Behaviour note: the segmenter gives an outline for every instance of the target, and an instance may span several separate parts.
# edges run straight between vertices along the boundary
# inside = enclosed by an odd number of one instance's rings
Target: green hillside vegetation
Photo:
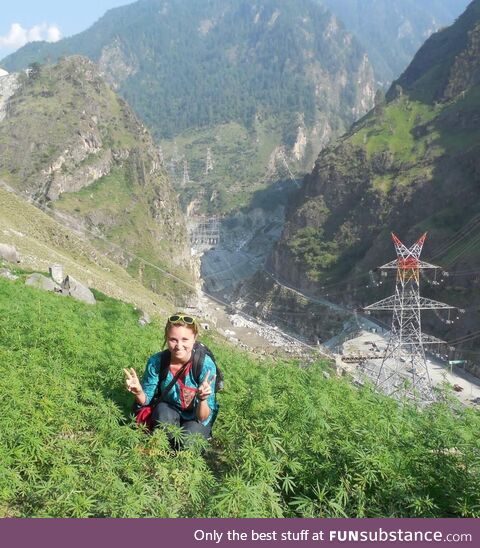
[[[301,190],[287,212],[284,232],[273,253],[271,262],[279,278],[313,298],[325,296],[350,308],[362,307],[391,295],[394,289],[394,281],[376,284],[376,268],[396,258],[391,239],[392,231],[409,247],[424,233],[429,233],[421,258],[440,267],[437,276],[428,271],[422,274],[421,295],[465,310],[448,318],[440,314],[422,314],[422,330],[451,343],[456,355],[467,360],[467,370],[477,375],[479,340],[475,335],[480,319],[480,281],[477,274],[480,261],[480,238],[478,232],[480,209],[480,0],[474,0],[453,25],[434,34],[426,41],[402,76],[392,85],[385,98],[377,92],[375,108],[355,123],[347,133],[319,154],[312,173],[306,176]],[[277,307],[289,310],[287,300],[277,301]]]
[[[162,327],[158,322],[142,328],[132,307],[96,293],[99,303],[95,307],[23,286],[22,280],[11,282],[0,278],[0,392],[6,396],[0,422],[0,515],[7,517],[374,517],[427,517],[480,516],[479,438],[480,414],[472,410],[438,403],[420,411],[385,398],[325,374],[327,365],[319,363],[306,368],[293,361],[263,359],[220,345],[215,338],[206,338],[226,375],[226,387],[219,397],[221,409],[214,431],[214,441],[203,457],[201,440],[190,449],[172,453],[163,431],[150,436],[133,426],[129,411],[132,397],[124,391],[122,368],[132,366],[142,372],[146,358],[160,348]]]
[[[407,95],[398,98],[373,110],[359,122],[353,126],[353,130],[345,141],[364,148],[370,161],[374,155],[387,152],[392,155],[393,163],[404,172],[408,168],[415,169],[416,164],[432,161],[446,154],[451,155],[468,150],[479,142],[480,128],[475,124],[452,124],[452,120],[467,120],[477,115],[480,98],[480,89],[476,87],[465,91],[462,95],[447,103],[431,105],[411,98]]]
[[[1,142],[2,146],[2,175],[11,175],[12,179],[23,179],[27,180],[56,159],[72,139],[72,131],[87,132],[92,121],[88,114],[99,117],[99,135],[104,145],[116,149],[122,149],[136,146],[134,119],[128,120],[128,113],[115,94],[95,72],[89,79],[86,72],[91,68],[79,57],[65,60],[54,66],[37,67],[33,69],[29,79],[24,73],[21,77],[22,85],[11,103],[9,115],[2,122]],[[98,161],[98,151],[90,154],[82,163]],[[63,168],[63,172],[68,172],[68,162]],[[8,137],[13,132],[16,138]],[[48,139],[41,140],[48,133]],[[149,140],[144,136],[144,144]]]
[[[462,227],[450,224],[450,208],[458,209],[460,196],[469,195],[469,201],[464,204],[462,217],[464,224],[480,210],[474,189],[476,176],[470,173],[471,158],[477,157],[480,130],[477,121],[480,99],[480,90],[477,86],[450,101],[433,106],[403,95],[375,109],[353,126],[351,131],[321,155],[321,168],[325,174],[329,169],[345,179],[337,195],[335,189],[324,187],[329,197],[327,215],[323,214],[309,226],[300,225],[293,230],[286,244],[296,263],[307,267],[306,272],[309,279],[315,281],[338,278],[339,268],[346,274],[358,266],[360,238],[376,238],[383,222],[397,218],[397,212],[413,199],[416,192],[425,192],[428,184],[432,194],[428,209],[412,209],[404,218],[409,220],[408,230],[414,235],[427,230],[439,245],[442,239],[449,238]],[[363,193],[359,201],[350,203],[348,214],[345,209],[350,195],[342,196],[344,183],[355,193]],[[470,256],[463,258],[473,264],[480,259],[479,248],[472,245]],[[316,199],[311,196],[299,211],[311,210]],[[389,230],[399,230],[405,223],[401,220]],[[454,246],[449,256],[456,256],[461,248]],[[447,255],[441,259],[445,266],[452,263]],[[363,253],[370,247],[365,240]],[[383,243],[389,244],[388,231]],[[449,195],[448,200],[442,200],[442,195]],[[334,214],[338,206],[342,214]],[[374,268],[377,264],[369,264],[367,268]]]
[[[194,208],[197,213],[203,210],[215,215],[219,211],[234,211],[247,206],[251,203],[253,193],[267,187],[286,170],[283,166],[277,164],[272,172],[259,181],[258,177],[268,163],[273,149],[282,145],[282,129],[280,121],[269,119],[255,122],[253,131],[249,132],[245,127],[236,122],[220,125],[213,130],[209,129],[187,131],[176,137],[174,141],[160,141],[165,157],[174,159],[176,150],[179,157],[173,171],[171,161],[167,163],[168,174],[181,190],[179,197],[184,208],[195,201],[202,203],[202,208]],[[189,185],[183,185],[183,156],[188,159],[190,181]],[[207,148],[211,149],[214,169],[205,174]],[[235,192],[231,192],[228,181],[233,181]]]
[[[468,90],[455,100],[448,104],[438,119],[437,127],[440,134],[439,143],[448,151],[452,153],[459,153],[463,151],[469,151],[480,142],[480,127],[476,122],[480,101],[480,87],[477,86]],[[460,120],[461,124],[451,124],[452,120]]]
[[[310,227],[296,231],[295,237],[289,243],[292,252],[296,262],[304,265],[307,269],[307,275],[310,280],[318,280],[320,271],[327,269],[333,265],[337,259],[337,251],[335,242],[325,241],[323,230]]]
[[[367,154],[367,158],[371,159],[373,155],[387,151],[393,155],[394,162],[413,163],[423,158],[427,150],[427,143],[431,136],[415,137],[413,130],[417,126],[425,124],[434,118],[436,114],[435,109],[417,101],[410,101],[407,97],[403,97],[394,102],[379,108],[370,115],[366,117],[365,121],[355,126],[355,133],[349,142],[360,146],[364,144]]]
[[[454,25],[435,34],[427,40],[403,75],[391,87],[385,100],[379,100],[374,108],[333,145],[320,154],[313,174],[307,181],[306,189],[287,223],[289,236],[282,245],[297,265],[305,264],[308,279],[314,282],[324,282],[355,271],[374,268],[387,257],[388,233],[407,231],[414,236],[425,230],[438,246],[462,227],[449,224],[450,210],[462,208],[465,225],[479,211],[477,165],[480,131],[479,120],[480,90],[478,77],[480,46],[480,2],[474,1]],[[480,254],[475,238],[470,237],[451,248],[442,259],[444,267],[448,267],[460,257],[469,264],[477,264]],[[311,209],[318,199],[326,203],[328,213],[316,218]],[[387,237],[380,241],[381,232]]]
[[[117,252],[128,259],[126,269],[135,279],[140,277],[139,271],[140,261],[143,264],[141,278],[146,287],[157,292],[167,295],[170,290],[172,298],[178,293],[185,293],[185,283],[176,288],[171,278],[165,277],[162,271],[168,271],[187,283],[191,281],[186,270],[177,268],[169,259],[174,253],[174,244],[166,237],[151,238],[159,230],[154,220],[145,214],[148,209],[148,204],[161,196],[155,188],[136,189],[130,182],[128,170],[114,167],[108,175],[102,177],[92,184],[77,192],[66,193],[52,206],[56,210],[90,218],[101,217],[98,226],[106,240],[93,237],[96,247],[108,255],[112,249],[110,242],[121,243],[122,247],[113,247]],[[181,233],[175,235],[186,239],[186,228]],[[123,222],[118,224],[112,221],[121,217]],[[161,269],[160,271],[146,263],[150,262]]]

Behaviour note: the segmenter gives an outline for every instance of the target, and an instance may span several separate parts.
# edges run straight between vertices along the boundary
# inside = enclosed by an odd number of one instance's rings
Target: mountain
[[[329,293],[330,298],[356,306],[376,300],[380,295],[366,288],[375,274],[368,272],[395,258],[389,232],[394,232],[409,246],[424,232],[429,232],[424,252],[424,260],[439,264],[450,272],[442,287],[432,278],[424,293],[467,310],[456,323],[433,321],[425,325],[450,340],[461,334],[472,334],[478,327],[480,301],[478,267],[480,256],[478,225],[480,207],[480,0],[474,0],[453,25],[434,34],[426,41],[402,76],[392,84],[385,101],[381,101],[346,134],[320,153],[312,173],[306,176],[300,193],[289,209],[283,235],[272,256],[270,267],[287,283],[317,296]]]
[[[423,42],[434,32],[452,23],[466,7],[470,0],[424,0],[420,2],[413,0],[322,0],[323,4],[343,22],[348,30],[354,33],[366,50],[375,71],[376,78],[385,85],[389,83],[404,71]]]
[[[262,0],[253,4],[245,0],[141,0],[136,3],[111,10],[85,32],[52,44],[42,42],[30,43],[2,61],[2,66],[9,70],[19,70],[34,62],[53,62],[63,55],[82,54],[97,62],[101,71],[162,143],[164,153],[174,177],[179,180],[192,181],[183,192],[185,206],[203,192],[203,205],[208,204],[216,212],[244,205],[265,178],[274,180],[282,174],[285,156],[294,169],[311,166],[318,151],[332,136],[339,134],[373,105],[374,89],[372,69],[364,52],[355,38],[340,25],[335,17],[315,0]],[[213,157],[213,170],[207,170],[205,165],[208,147]],[[184,160],[188,161],[189,177],[184,177]]]
[[[58,64],[45,66],[33,65],[27,74],[17,75],[13,85],[11,75],[0,78],[0,89],[3,79],[9,79],[0,124],[0,179],[22,196],[48,209],[65,223],[83,233],[91,233],[96,240],[96,244],[150,287],[175,292],[171,281],[165,285],[165,276],[147,263],[151,262],[173,272],[189,282],[192,278],[184,217],[180,211],[178,199],[160,162],[157,149],[147,131],[123,100],[118,97],[101,77],[95,65],[88,59],[76,56],[63,59]]]

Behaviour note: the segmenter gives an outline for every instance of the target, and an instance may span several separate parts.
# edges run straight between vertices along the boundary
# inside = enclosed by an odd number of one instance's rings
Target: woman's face
[[[167,346],[171,353],[172,361],[175,363],[186,363],[190,358],[194,344],[196,340],[196,336],[192,330],[188,326],[180,325],[172,325],[168,331],[167,336]]]

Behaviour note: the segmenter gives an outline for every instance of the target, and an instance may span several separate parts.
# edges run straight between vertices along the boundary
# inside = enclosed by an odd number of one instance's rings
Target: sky
[[[0,12],[0,60],[29,41],[38,40],[56,41],[61,38],[73,35],[88,28],[104,14],[108,9],[135,2],[132,0],[79,0],[71,3],[64,0],[3,0]]]

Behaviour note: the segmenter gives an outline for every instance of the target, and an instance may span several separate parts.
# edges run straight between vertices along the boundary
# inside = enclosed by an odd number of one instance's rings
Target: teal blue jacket
[[[196,397],[196,392],[199,386],[210,372],[212,392],[207,400],[210,411],[209,417],[204,421],[199,421],[205,425],[210,425],[215,418],[218,411],[218,403],[216,402],[215,387],[216,366],[210,357],[206,354],[197,383],[193,375],[192,368],[192,361],[190,361],[185,370],[171,389],[168,394],[162,396],[162,400],[178,410],[183,420],[197,420],[196,411],[199,401]],[[161,352],[155,354],[148,359],[146,369],[142,381],[142,387],[146,396],[146,404],[149,404],[156,392],[159,381],[159,375],[161,363]],[[167,376],[161,383],[160,389],[164,391],[172,380],[174,375],[169,369]]]

